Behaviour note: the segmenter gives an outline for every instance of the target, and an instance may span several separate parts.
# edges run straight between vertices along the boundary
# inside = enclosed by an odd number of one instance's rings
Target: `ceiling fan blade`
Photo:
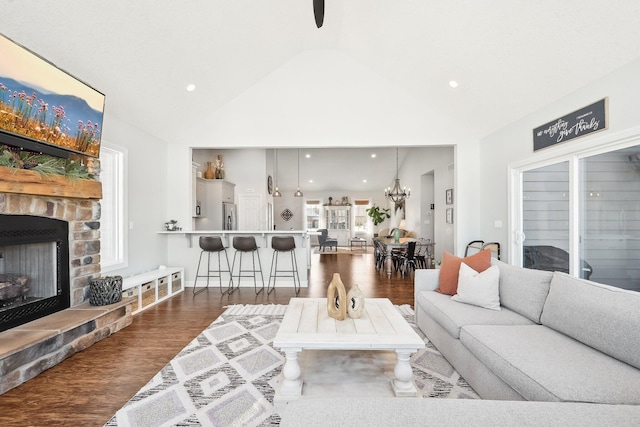
[[[317,28],[318,28],[322,27],[324,19],[324,15],[325,1],[323,0],[313,0],[313,3],[315,20]]]

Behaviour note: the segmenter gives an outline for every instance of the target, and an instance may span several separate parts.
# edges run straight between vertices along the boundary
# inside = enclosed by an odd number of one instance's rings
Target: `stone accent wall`
[[[94,200],[0,192],[0,214],[11,215],[28,215],[63,220],[69,223],[70,308],[44,317],[0,333],[0,394],[14,388],[67,358],[116,332],[132,323],[133,304],[137,302],[136,298],[125,298],[120,302],[112,305],[95,307],[88,304],[90,281],[101,276],[100,259],[100,202]],[[21,183],[15,183],[16,189],[20,188]]]
[[[101,276],[100,269],[100,202],[92,200],[76,199],[6,193],[0,193],[0,214],[17,215],[31,215],[69,221],[70,294],[71,298],[70,305],[73,307],[87,301],[89,297],[89,285],[90,281]]]

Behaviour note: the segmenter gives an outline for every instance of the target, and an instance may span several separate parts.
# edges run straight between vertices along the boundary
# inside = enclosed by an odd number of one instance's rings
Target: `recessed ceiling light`
[[[365,183],[368,181],[365,179],[364,178],[362,182]]]
[[[376,158],[376,154],[374,152],[372,155],[371,153],[371,158]]]
[[[194,91],[196,87],[195,84],[189,84],[188,86],[187,84],[186,90],[190,92]]]
[[[454,80],[450,80],[452,81],[449,81],[449,86],[453,88],[457,88],[458,86],[458,82]]]
[[[307,182],[312,183],[313,183],[313,179],[311,179]]]
[[[305,156],[306,158],[310,158],[312,156],[310,154],[306,154]]]

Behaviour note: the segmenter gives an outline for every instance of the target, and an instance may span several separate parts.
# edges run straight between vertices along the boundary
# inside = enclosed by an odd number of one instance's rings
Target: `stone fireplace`
[[[93,279],[101,277],[100,260],[100,209],[101,187],[98,181],[77,182],[60,178],[44,179],[29,171],[8,171],[0,167],[0,394],[14,388],[67,358],[131,324],[133,298],[124,298],[121,302],[105,306],[92,306],[88,303],[90,284]]]
[[[12,232],[10,223],[18,223],[23,235],[29,233],[29,228],[35,227],[51,229],[51,223],[66,224],[67,230],[68,260],[66,264],[61,263],[60,268],[64,274],[69,276],[60,278],[68,284],[68,303],[66,308],[75,306],[88,300],[89,284],[91,280],[100,276],[100,206],[98,201],[67,198],[58,198],[20,194],[0,193],[0,248],[6,247],[1,232],[5,234],[6,242],[46,240],[37,238],[43,232],[35,230],[32,235],[16,237],[11,236]],[[18,271],[5,271],[4,273],[16,274]],[[44,227],[36,225],[42,223],[49,224]],[[56,221],[45,221],[51,219]],[[2,263],[0,258],[0,269]]]

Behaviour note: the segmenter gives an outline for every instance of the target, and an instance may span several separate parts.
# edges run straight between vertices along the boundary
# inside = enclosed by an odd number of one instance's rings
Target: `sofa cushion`
[[[485,325],[527,325],[534,324],[530,320],[510,310],[506,309],[499,311],[489,310],[475,306],[457,302],[451,299],[451,296],[429,291],[419,292],[415,304],[420,306],[431,318],[439,324],[452,336],[456,339],[460,337],[460,328],[465,325],[472,325],[476,324]]]
[[[482,272],[477,272],[463,262],[460,266],[459,278],[457,292],[454,296],[450,297],[455,301],[470,304],[493,310],[501,310],[499,296],[499,267],[493,266]]]
[[[438,292],[449,295],[456,295],[460,265],[463,262],[477,272],[482,272],[491,266],[491,250],[488,249],[464,258],[458,257],[444,250],[440,271]]]
[[[621,404],[640,404],[640,371],[628,365],[548,327],[540,325],[514,326],[470,325],[462,328],[460,336],[461,342],[481,361],[525,398],[529,400],[562,401]]]
[[[553,272],[528,269],[512,266],[500,261],[493,259],[492,263],[500,268],[500,302],[502,306],[510,309],[524,316],[537,323],[540,323],[540,317],[548,292]]]
[[[541,318],[542,323],[571,337],[640,369],[640,293],[629,291],[576,278],[564,273],[555,272]]]

